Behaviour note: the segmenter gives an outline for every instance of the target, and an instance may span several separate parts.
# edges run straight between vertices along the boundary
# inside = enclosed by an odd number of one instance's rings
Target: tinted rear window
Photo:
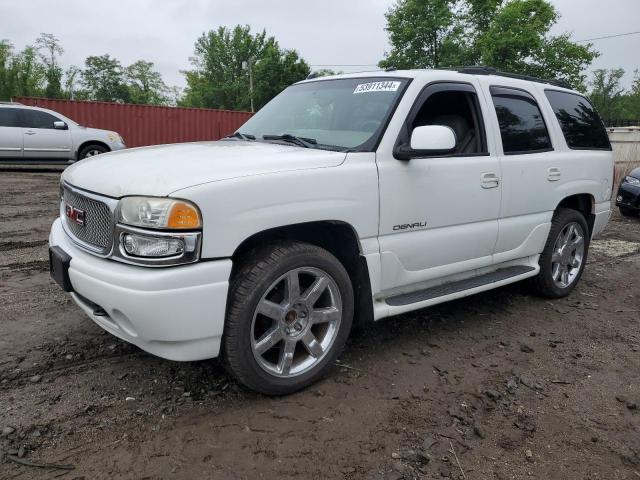
[[[546,95],[552,107],[559,122],[568,146],[573,149],[611,149],[606,131],[600,118],[592,104],[585,98],[579,95],[565,92],[546,90]]]
[[[18,121],[17,114],[17,109],[7,108],[0,108],[0,127],[19,127]]]
[[[504,153],[509,154],[519,154],[546,151],[552,149],[551,141],[541,112],[534,98],[524,91],[499,87],[492,87],[491,92],[499,123]]]

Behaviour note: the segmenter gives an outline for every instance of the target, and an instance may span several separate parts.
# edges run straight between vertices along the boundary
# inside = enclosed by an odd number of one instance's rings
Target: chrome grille
[[[90,249],[98,253],[105,254],[109,252],[113,241],[114,223],[113,215],[111,210],[107,204],[64,186],[63,191],[63,201],[62,214],[67,231],[74,237]],[[81,225],[67,218],[65,211],[65,205],[69,205],[84,212],[83,224]]]

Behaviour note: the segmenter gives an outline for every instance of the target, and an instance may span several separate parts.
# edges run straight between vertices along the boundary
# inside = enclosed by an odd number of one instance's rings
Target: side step
[[[513,266],[494,271],[483,275],[432,287],[424,290],[389,297],[384,301],[390,306],[402,306],[434,299],[440,297],[476,288],[485,285],[498,282],[522,275],[535,270],[535,267],[525,266]]]

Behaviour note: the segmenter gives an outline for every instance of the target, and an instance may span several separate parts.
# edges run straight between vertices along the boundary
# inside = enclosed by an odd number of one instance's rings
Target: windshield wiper
[[[263,135],[263,140],[280,140],[289,142],[305,148],[316,148],[317,143],[316,139],[310,138],[299,137],[294,135],[288,134],[283,134],[281,135]]]
[[[248,134],[244,134],[238,131],[237,131],[232,134],[226,136],[223,138],[236,138],[244,140],[255,140],[255,136],[253,135]]]

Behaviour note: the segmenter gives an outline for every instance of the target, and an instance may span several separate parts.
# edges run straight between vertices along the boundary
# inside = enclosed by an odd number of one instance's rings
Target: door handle
[[[37,132],[29,130],[29,131],[24,132],[25,135],[35,135]]]
[[[481,175],[481,184],[482,188],[487,189],[495,188],[499,186],[500,180],[498,176],[493,172],[488,172]]]
[[[554,167],[552,167],[548,169],[548,177],[547,177],[549,181],[556,181],[560,180],[561,176],[561,172],[560,168]]]

